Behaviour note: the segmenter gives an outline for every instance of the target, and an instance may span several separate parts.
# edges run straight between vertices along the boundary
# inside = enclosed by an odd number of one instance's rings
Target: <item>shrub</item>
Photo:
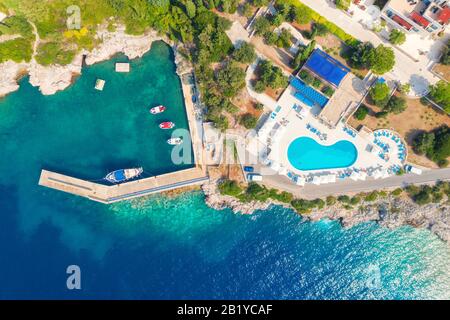
[[[420,192],[413,197],[414,202],[415,202],[420,205],[424,205],[430,203],[431,201],[430,193],[425,190],[421,190]]]
[[[218,186],[218,188],[221,194],[228,195],[236,197],[241,194],[243,190],[242,189],[235,180],[225,180],[221,182],[220,182]]]
[[[347,10],[349,8],[351,1],[352,0],[336,0],[336,7],[343,10]]]
[[[261,103],[256,103],[254,106],[255,109],[260,111],[264,109],[264,105]]]
[[[313,202],[307,200],[301,199],[296,199],[292,201],[291,204],[298,213],[303,214],[309,213],[315,206]]]
[[[360,203],[361,202],[361,198],[357,196],[355,196],[350,199],[350,204],[352,205],[356,205]]]
[[[18,63],[23,61],[28,62],[31,60],[32,54],[32,48],[31,43],[27,39],[21,38],[17,38],[15,39],[6,41],[0,43],[0,63],[10,60]]]
[[[406,101],[405,99],[400,97],[392,96],[388,102],[384,109],[385,111],[390,112],[395,114],[399,114],[406,110]]]
[[[400,196],[403,192],[403,189],[399,188],[397,188],[391,192],[391,195],[395,197],[396,197]]]
[[[334,94],[335,90],[329,86],[325,86],[322,90],[322,94],[323,92],[326,96],[330,97]]]
[[[249,113],[245,114],[241,117],[240,122],[246,129],[252,129],[256,127],[258,119],[256,117]]]
[[[254,85],[254,90],[259,93],[260,93],[264,92],[267,87],[263,81],[256,81],[256,83]]]
[[[349,204],[350,202],[350,197],[346,195],[340,195],[342,196],[338,196],[337,200],[342,203],[346,203]]]
[[[395,29],[390,33],[389,38],[389,40],[392,44],[396,45],[400,45],[406,42],[406,37],[405,33],[397,29]]]
[[[379,111],[381,112],[377,112],[375,115],[376,118],[385,118],[387,117],[389,113],[385,111]]]
[[[291,44],[291,35],[289,31],[285,29],[282,29],[280,33],[276,42],[276,45],[281,48],[288,49],[290,48]]]
[[[326,199],[326,204],[329,206],[331,206],[335,204],[337,200],[334,196],[328,196]]]
[[[312,86],[316,88],[320,88],[322,84],[323,83],[319,80],[321,79],[315,78],[314,78],[312,82]]]
[[[354,114],[354,118],[361,121],[365,119],[369,112],[369,110],[366,106],[362,104],[356,111]]]
[[[372,202],[376,200],[378,197],[378,192],[376,191],[374,191],[370,193],[365,196],[364,201],[368,202]]]

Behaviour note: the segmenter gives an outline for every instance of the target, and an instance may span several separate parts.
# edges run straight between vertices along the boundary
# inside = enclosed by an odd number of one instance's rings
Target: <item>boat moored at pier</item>
[[[138,167],[140,168],[122,169],[121,169],[108,173],[104,179],[112,183],[121,183],[137,177],[141,175],[143,171],[143,167]]]

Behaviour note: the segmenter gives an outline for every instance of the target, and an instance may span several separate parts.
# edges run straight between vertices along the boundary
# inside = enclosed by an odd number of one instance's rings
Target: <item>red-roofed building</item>
[[[426,28],[430,25],[430,21],[429,21],[418,13],[414,11],[415,12],[412,12],[410,16],[412,20],[420,25],[425,28]]]
[[[438,19],[437,19],[441,24],[446,25],[449,23],[450,17],[450,8],[448,7],[447,7],[442,10],[441,11],[438,16]]]
[[[433,35],[444,30],[446,26],[450,21],[450,0],[389,0],[382,11],[382,18],[396,28],[404,30],[409,33],[419,33],[425,36],[429,35]]]

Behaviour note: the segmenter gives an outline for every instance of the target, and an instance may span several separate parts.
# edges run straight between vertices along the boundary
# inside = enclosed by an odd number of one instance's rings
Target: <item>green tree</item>
[[[316,45],[316,40],[312,40],[307,46],[300,48],[294,60],[292,61],[291,66],[295,69],[301,66],[302,63],[308,59],[308,58],[314,50]]]
[[[309,23],[312,19],[312,13],[311,11],[308,7],[304,6],[292,6],[289,13],[289,19],[298,23],[299,24],[305,24]]]
[[[342,10],[347,10],[350,6],[351,0],[336,0],[335,3],[336,3],[336,7]]]
[[[369,112],[369,110],[364,104],[360,105],[356,112],[354,114],[354,118],[361,121],[365,119]]]
[[[257,18],[254,24],[255,34],[259,35],[263,35],[267,33],[268,32],[272,31],[272,27],[270,22],[265,16],[261,16]]]
[[[386,83],[378,82],[371,88],[369,93],[372,100],[378,105],[378,103],[385,101],[387,102],[388,97],[389,99],[390,89]]]
[[[443,54],[442,54],[440,62],[445,65],[450,65],[450,41],[449,41],[444,49]]]
[[[386,47],[380,44],[379,46],[371,50],[368,55],[368,61],[370,69],[376,74],[383,74],[392,70],[395,64],[395,56],[394,52],[392,48]]]
[[[278,38],[276,42],[277,47],[283,48],[285,49],[289,49],[291,45],[291,33],[287,30],[283,28],[278,36]]]
[[[246,129],[252,129],[256,127],[258,119],[256,117],[249,113],[245,114],[241,117],[240,122]]]
[[[407,105],[406,104],[406,100],[400,97],[392,96],[384,109],[385,111],[390,112],[395,114],[399,114],[406,110]]]
[[[435,136],[433,132],[429,133],[427,132],[423,132],[416,137],[413,142],[413,151],[420,155],[428,154],[432,153],[434,148]]]
[[[228,63],[224,68],[219,70],[217,74],[217,83],[221,90],[224,96],[230,98],[235,96],[245,85],[245,71],[234,63]]]
[[[373,46],[370,42],[364,42],[366,43],[361,43],[356,46],[353,50],[352,54],[350,56],[350,60],[349,62],[352,67],[355,68],[359,69],[370,68],[369,63],[369,58],[374,47]]]
[[[396,45],[400,45],[406,42],[406,37],[405,33],[397,29],[395,29],[390,33],[389,38],[389,40],[392,44]]]
[[[239,48],[234,51],[233,55],[234,59],[240,62],[248,64],[253,62],[256,58],[256,53],[253,45],[246,42],[243,42]]]
[[[252,6],[247,2],[245,2],[242,6],[242,12],[245,17],[250,18],[253,14]]]
[[[430,96],[432,100],[438,104],[448,113],[450,113],[450,83],[447,82],[443,80],[441,80],[434,85],[430,86]]]
[[[185,4],[187,16],[188,15],[191,19],[195,17],[196,13],[196,6],[191,0],[187,0]]]

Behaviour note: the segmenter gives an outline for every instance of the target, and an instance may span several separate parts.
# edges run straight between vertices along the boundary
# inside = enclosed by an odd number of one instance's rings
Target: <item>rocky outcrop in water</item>
[[[318,221],[324,219],[339,220],[344,228],[349,228],[361,223],[371,221],[375,221],[384,227],[392,229],[407,225],[418,228],[424,228],[428,229],[444,241],[450,243],[450,204],[430,204],[423,206],[419,206],[406,197],[398,198],[389,197],[375,202],[366,203],[362,203],[352,209],[346,209],[339,205],[336,205],[319,210],[315,210],[303,217],[311,221]],[[258,210],[266,210],[273,204],[280,205],[277,203],[270,202],[262,203],[258,202],[242,203],[234,197],[226,196],[220,194],[217,188],[217,183],[211,182],[203,186],[207,205],[215,209],[220,210],[227,208],[232,209],[234,213],[251,214]]]

